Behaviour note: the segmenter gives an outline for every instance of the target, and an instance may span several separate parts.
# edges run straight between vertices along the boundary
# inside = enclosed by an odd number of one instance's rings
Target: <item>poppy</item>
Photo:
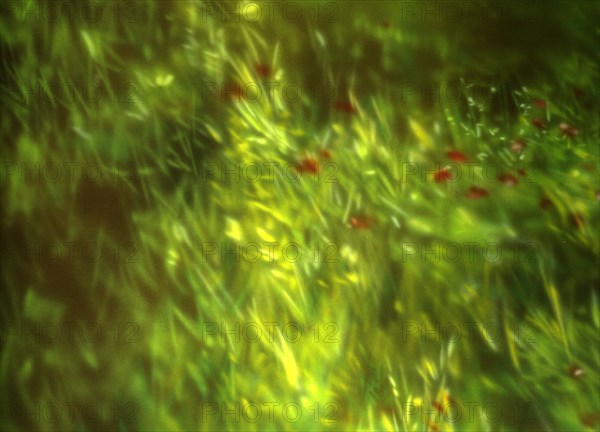
[[[498,177],[498,180],[508,186],[514,186],[518,183],[518,179],[514,176],[511,174],[503,174]]]
[[[553,203],[549,198],[545,197],[544,197],[540,199],[539,206],[544,210],[548,210],[552,208],[553,207]]]
[[[270,67],[264,64],[260,63],[254,65],[254,68],[259,77],[263,78],[267,78],[271,75],[271,71]]]
[[[329,159],[328,160],[332,158],[332,154],[330,150],[326,149],[324,149],[320,151],[320,156],[325,159]]]
[[[559,126],[560,130],[567,136],[571,138],[575,137],[579,134],[579,130],[576,128],[568,124],[569,123],[562,122]]]
[[[351,218],[350,222],[353,228],[358,229],[365,229],[370,228],[373,223],[375,222],[375,218],[371,216],[355,216]]]
[[[342,112],[349,114],[354,114],[358,112],[356,108],[351,102],[345,101],[339,101],[335,103],[335,109]]]
[[[547,104],[546,103],[543,99],[535,99],[534,102],[534,104],[536,107],[541,109],[546,108]]]
[[[537,128],[541,130],[541,129],[545,129],[547,127],[545,122],[541,119],[539,118],[535,118],[532,120],[532,124]]]
[[[513,152],[518,153],[522,152],[527,145],[525,141],[522,139],[516,139],[518,140],[513,140],[512,139],[510,148]]]
[[[434,175],[434,181],[438,183],[446,182],[452,179],[452,176],[448,169],[443,169],[439,171],[437,171]]]
[[[483,188],[475,186],[471,186],[468,193],[467,194],[467,198],[473,199],[477,199],[482,198],[489,196],[489,194],[487,190]]]
[[[312,158],[304,158],[300,163],[300,171],[303,172],[308,172],[314,174],[319,172],[319,162]]]
[[[463,153],[459,151],[447,151],[447,156],[452,160],[456,162],[465,162],[468,160],[467,156]]]

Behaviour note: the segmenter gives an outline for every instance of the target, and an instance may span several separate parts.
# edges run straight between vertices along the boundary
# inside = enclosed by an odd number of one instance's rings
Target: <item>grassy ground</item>
[[[225,2],[182,1],[49,3],[2,1],[2,351],[1,355],[2,429],[10,430],[408,430],[412,431],[597,430],[600,420],[599,204],[598,4],[593,2],[403,2],[379,1]]]

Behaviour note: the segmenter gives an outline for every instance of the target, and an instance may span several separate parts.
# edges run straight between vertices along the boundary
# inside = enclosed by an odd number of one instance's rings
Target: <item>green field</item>
[[[591,431],[600,428],[600,275],[599,271],[600,5],[597,1],[244,1],[38,1],[2,1],[0,49],[2,53],[0,178],[1,196],[1,430],[80,431]]]

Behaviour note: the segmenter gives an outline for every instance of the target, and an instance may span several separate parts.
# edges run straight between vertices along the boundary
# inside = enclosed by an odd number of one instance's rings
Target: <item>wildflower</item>
[[[358,112],[355,106],[351,103],[347,101],[339,101],[335,103],[335,108],[339,111],[349,114],[354,114]]]
[[[459,151],[447,151],[447,156],[452,160],[456,162],[465,162],[468,160],[467,156],[463,153]]]
[[[371,216],[355,216],[351,218],[350,222],[353,228],[358,229],[365,229],[370,228],[373,223],[375,222],[375,218]]]
[[[511,144],[510,148],[512,152],[518,153],[522,152],[527,145],[525,141],[522,139],[511,140]]]
[[[535,118],[532,120],[532,124],[537,128],[541,130],[546,128],[547,127],[545,122],[541,119],[539,118]]]
[[[503,174],[498,177],[498,180],[508,186],[514,186],[518,183],[518,179],[514,176],[511,174]]]
[[[567,136],[570,138],[574,138],[575,137],[579,134],[579,130],[576,128],[568,124],[569,123],[561,122],[559,126],[560,130]]]
[[[332,158],[332,154],[330,150],[326,149],[324,149],[320,151],[320,155],[322,158],[330,160]]]
[[[434,175],[434,181],[438,183],[446,182],[452,179],[452,176],[448,169],[443,169],[439,171],[437,171]]]
[[[259,77],[264,78],[268,78],[271,74],[271,68],[267,65],[260,63],[254,65],[254,68]]]
[[[304,158],[300,163],[300,171],[303,172],[308,172],[314,174],[318,172],[319,172],[319,162],[312,158]]]
[[[482,198],[489,196],[489,194],[487,190],[483,188],[475,186],[471,186],[467,195],[467,198],[473,199],[477,199]]]

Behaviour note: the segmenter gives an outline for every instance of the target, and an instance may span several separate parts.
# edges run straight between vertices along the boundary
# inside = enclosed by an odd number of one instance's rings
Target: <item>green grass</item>
[[[591,2],[543,2],[521,10],[515,3],[453,2],[462,11],[498,6],[499,18],[425,20],[407,13],[408,2],[348,2],[305,1],[300,3],[304,19],[289,24],[274,5],[274,20],[248,21],[249,2],[226,4],[247,12],[236,22],[225,22],[200,2],[99,3],[103,18],[94,23],[75,12],[75,20],[19,17],[24,4],[47,7],[47,2],[6,2],[3,6],[1,46],[3,59],[2,116],[2,427],[7,430],[484,430],[596,430],[600,414],[598,176],[600,125],[598,114],[598,5]],[[104,332],[99,339],[25,341],[9,329],[46,324],[94,323]],[[233,259],[219,255],[223,248],[254,243],[300,244],[303,256],[293,263],[276,246],[273,260]],[[500,245],[502,260],[422,257],[421,250],[471,242]],[[206,414],[210,406],[279,403],[272,421],[253,422]],[[272,98],[236,101],[210,94],[206,82],[220,89],[233,83],[256,83],[264,94],[269,79],[279,85]],[[264,333],[258,343],[206,334],[208,323],[258,324]],[[265,163],[300,163],[309,156],[322,162],[318,179],[306,171],[298,181],[290,181],[280,169],[267,178]],[[106,252],[97,259],[49,257],[49,244],[96,244]],[[207,178],[207,170],[237,164],[263,166],[263,177],[258,182],[224,180],[221,172]],[[76,164],[74,182],[45,171],[39,181],[22,180],[23,164]],[[458,164],[464,175],[456,181],[435,183],[433,173],[448,164],[447,151],[461,151],[472,165]],[[335,97],[306,93],[295,103],[280,90],[289,84],[318,89],[334,83]],[[522,167],[527,174],[514,187],[488,177],[487,165],[515,174]],[[434,404],[452,401],[462,409],[462,418],[453,424],[436,415]],[[87,420],[79,407],[71,418],[63,403],[94,404],[102,410],[98,421]],[[62,415],[55,423],[46,415],[21,415],[38,404],[63,406]],[[298,343],[289,342],[280,330],[286,323],[297,323],[305,329]],[[289,402],[303,407],[299,422],[288,421],[279,408]],[[91,182],[80,171],[87,164],[102,167],[103,179]],[[81,93],[90,82],[103,90],[96,103]],[[463,337],[453,343],[444,331],[449,323],[461,327]],[[47,252],[38,258],[13,251],[39,246]],[[491,404],[502,413],[495,423],[481,407]],[[487,197],[468,199],[471,186],[485,188]],[[415,336],[412,324],[442,331]],[[511,151],[511,142],[521,138],[527,145],[522,153]],[[560,130],[563,122],[580,131],[572,138]],[[269,66],[269,77],[259,77],[255,65]],[[441,88],[438,100],[418,89]],[[24,83],[30,91],[24,97],[13,84]],[[542,131],[531,123],[537,117],[548,125]],[[428,168],[424,180],[410,172]],[[281,323],[270,340],[270,322]],[[539,204],[545,197],[554,203],[549,209]],[[49,84],[57,98],[44,93]]]

